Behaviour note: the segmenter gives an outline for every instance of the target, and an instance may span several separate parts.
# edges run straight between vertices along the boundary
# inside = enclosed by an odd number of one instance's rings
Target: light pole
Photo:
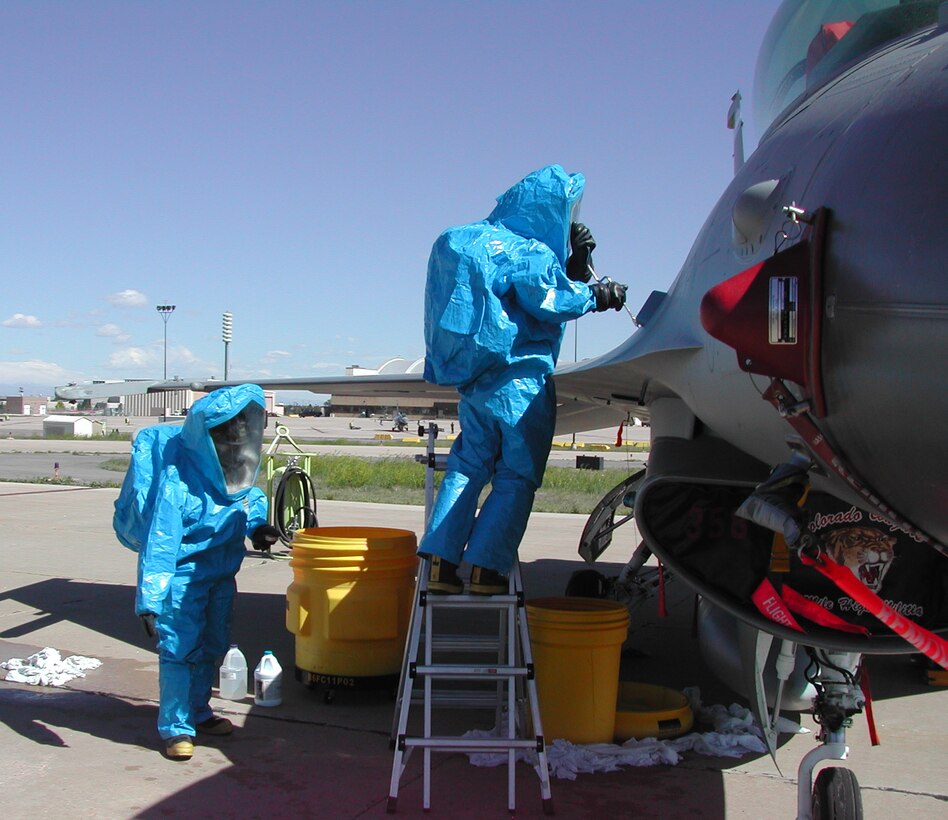
[[[578,361],[578,333],[579,321],[573,321],[574,337],[574,363]],[[573,431],[571,442],[571,449],[576,450],[576,433]]]
[[[228,311],[223,313],[222,322],[222,338],[224,345],[224,366],[223,377],[226,382],[228,376],[228,359],[229,345],[232,340],[232,313]]]
[[[175,309],[176,305],[159,305],[155,308],[163,320],[164,324],[164,370],[163,379],[167,382],[167,326],[168,320]]]

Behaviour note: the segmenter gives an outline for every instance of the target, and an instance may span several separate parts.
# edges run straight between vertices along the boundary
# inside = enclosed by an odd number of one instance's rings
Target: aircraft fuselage
[[[945,363],[948,334],[948,280],[945,275],[948,211],[948,73],[948,32],[927,30],[873,53],[783,113],[736,176],[709,216],[676,280],[655,316],[623,345],[597,361],[617,376],[624,367],[629,395],[644,386],[640,396],[650,408],[655,435],[688,435],[678,420],[663,423],[663,398],[682,401],[706,431],[770,466],[786,460],[793,430],[761,396],[770,379],[741,370],[735,350],[710,336],[700,323],[699,306],[707,290],[796,242],[802,225],[790,224],[783,207],[794,204],[809,214],[825,208],[828,214],[822,252],[822,303],[815,307],[823,332],[818,354],[826,412],[817,424],[837,452],[892,508],[941,543],[948,541],[945,420],[948,416],[948,380]],[[815,476],[814,484],[844,499],[859,500],[838,476]]]

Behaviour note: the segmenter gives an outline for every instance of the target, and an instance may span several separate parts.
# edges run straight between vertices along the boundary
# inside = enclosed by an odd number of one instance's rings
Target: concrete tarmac
[[[427,427],[431,419],[409,417],[407,431],[395,432],[390,418],[378,417],[363,418],[342,416],[318,417],[279,416],[268,418],[265,439],[272,438],[278,425],[285,427],[291,436],[299,443],[350,440],[354,442],[380,444],[418,437],[418,424]],[[43,447],[43,416],[33,415],[29,416],[9,415],[0,417],[0,441],[30,438],[32,444]],[[617,426],[569,435],[555,436],[555,448],[575,442],[580,452],[588,448],[592,451],[602,447],[613,451],[617,435]],[[143,427],[159,423],[159,417],[129,416],[96,416],[105,426],[107,433],[115,432],[133,434]],[[438,419],[439,440],[448,441],[461,431],[457,419]],[[623,427],[623,440],[647,442],[649,438],[649,428],[628,425]],[[110,442],[106,439],[96,438],[89,442],[107,446]],[[167,423],[181,423],[184,417],[171,417]]]
[[[249,551],[237,581],[240,590],[233,634],[253,668],[265,649],[273,650],[286,670],[283,705],[271,709],[216,699],[211,705],[238,726],[232,737],[200,739],[193,760],[174,763],[161,756],[156,732],[157,658],[134,615],[135,555],[120,546],[111,532],[112,505],[118,490],[3,483],[0,492],[4,534],[0,567],[0,660],[26,657],[44,647],[103,660],[102,666],[59,688],[0,682],[0,790],[3,816],[12,820],[55,817],[372,818],[385,816],[393,760],[389,741],[394,706],[389,691],[337,691],[332,701],[293,680],[294,642],[284,625],[285,591],[292,578],[285,549],[268,558]],[[556,816],[566,818],[658,817],[665,818],[792,818],[796,809],[795,771],[801,757],[815,745],[811,735],[781,735],[777,769],[767,755],[734,760],[690,755],[676,767],[628,768],[551,782]],[[848,733],[851,767],[860,780],[866,817],[948,817],[948,693],[922,685],[918,669],[905,657],[875,658],[870,666],[881,746],[871,748],[863,716]],[[634,613],[621,677],[673,687],[699,686],[706,704],[739,700],[714,679],[700,657],[691,633],[692,593],[673,581],[669,586],[670,617],[658,618],[654,599]],[[475,768],[463,754],[434,754],[430,816],[450,818],[506,818],[506,767]],[[528,598],[561,594],[572,572],[584,566],[575,550],[586,516],[533,514],[520,552]],[[320,525],[392,526],[421,532],[422,508],[320,501]],[[397,817],[423,816],[421,754],[410,759],[399,793]],[[530,767],[517,763],[517,816],[542,817],[538,780]],[[597,567],[607,575],[616,574],[636,544],[630,528],[621,530]],[[451,717],[463,728],[491,728],[492,714],[461,710]],[[801,724],[815,730],[812,719],[803,715]]]

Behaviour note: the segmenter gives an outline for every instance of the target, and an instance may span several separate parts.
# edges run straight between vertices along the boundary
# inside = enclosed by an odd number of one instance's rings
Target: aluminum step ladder
[[[420,561],[393,722],[391,739],[394,756],[387,812],[396,812],[399,785],[413,750],[423,750],[423,809],[430,810],[432,752],[506,753],[508,772],[508,811],[515,811],[515,764],[518,751],[534,752],[544,814],[553,814],[548,762],[539,709],[520,567],[517,560],[509,574],[506,595],[437,594],[428,592],[429,559]],[[440,707],[486,709],[494,709],[494,737],[451,736],[434,733],[433,709]],[[454,634],[444,631],[443,617],[458,610],[496,616],[496,631],[492,634]],[[432,424],[428,426],[428,455],[415,457],[427,464],[426,487],[426,522],[432,508],[434,471],[444,469],[445,459],[434,454],[434,442],[439,428]],[[413,705],[422,707],[422,734],[409,735],[408,727]],[[455,689],[457,681],[468,681],[475,689]],[[471,663],[471,656],[478,657],[481,662]]]
[[[515,764],[518,750],[534,751],[544,813],[553,813],[547,756],[539,711],[533,663],[519,564],[509,574],[507,594],[487,596],[466,594],[448,595],[430,593],[427,588],[429,561],[421,560],[397,702],[393,734],[394,758],[387,812],[396,812],[399,785],[413,749],[423,749],[423,809],[430,810],[431,752],[506,753],[508,770],[508,811],[515,811]],[[437,735],[433,729],[433,711],[436,707],[463,708],[492,708],[495,713],[495,737],[474,737]],[[442,612],[461,609],[496,612],[499,624],[496,636],[444,634],[435,623]],[[440,681],[470,681],[492,684],[494,689],[462,690],[435,687]],[[408,734],[408,724],[412,705],[421,703],[423,727],[421,735]],[[445,655],[490,655],[484,662],[447,662]],[[415,693],[415,683],[421,683],[420,699]],[[528,726],[532,727],[529,737],[525,733]]]

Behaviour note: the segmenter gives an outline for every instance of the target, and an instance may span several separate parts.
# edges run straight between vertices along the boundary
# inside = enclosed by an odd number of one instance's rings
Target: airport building
[[[142,417],[181,416],[199,399],[207,393],[183,387],[181,389],[151,393],[118,394],[109,396],[105,399],[87,400],[78,403],[79,409],[108,415]],[[278,409],[274,391],[264,391],[266,409],[271,414],[276,414]],[[128,382],[116,382],[114,387],[118,389]]]
[[[19,394],[21,395],[7,396],[4,403],[4,412],[13,415],[46,415],[49,402],[48,398],[44,396],[30,396]]]
[[[432,418],[457,418],[458,399],[438,400],[404,396],[378,397],[347,396],[343,393],[332,394],[328,406],[329,412],[338,416],[361,416],[386,415],[399,411],[413,417]],[[346,368],[346,375],[351,376],[421,374],[424,368],[424,357],[413,360],[405,359],[401,357],[393,357],[375,369],[364,368],[358,365],[352,365]]]
[[[124,396],[110,397],[109,402],[118,401],[121,407],[120,414],[130,416],[146,416],[183,415],[192,404],[208,393],[185,388],[178,390]],[[270,415],[277,414],[275,392],[267,390],[264,394],[266,409]]]
[[[105,436],[107,428],[105,422],[88,416],[49,415],[43,420],[43,437],[73,436],[79,438],[88,438]]]
[[[108,404],[118,403],[119,408],[119,414],[129,416],[148,416],[181,415],[198,399],[207,393],[188,389],[182,389],[157,393],[136,394],[124,396],[110,397]]]

